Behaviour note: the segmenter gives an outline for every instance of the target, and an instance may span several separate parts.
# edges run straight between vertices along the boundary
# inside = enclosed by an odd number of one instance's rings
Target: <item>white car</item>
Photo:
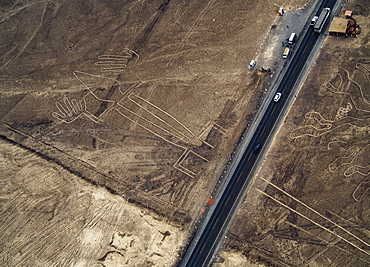
[[[318,18],[318,16],[314,16],[311,21],[310,25],[313,26],[314,26]]]
[[[278,102],[281,96],[281,95],[280,91],[278,94],[277,92],[274,98],[274,102]]]

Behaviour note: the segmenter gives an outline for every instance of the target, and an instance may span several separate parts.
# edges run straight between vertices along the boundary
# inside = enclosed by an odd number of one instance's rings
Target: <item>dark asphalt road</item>
[[[253,149],[256,144],[261,144],[262,150],[279,116],[283,109],[288,98],[293,97],[290,94],[319,36],[319,34],[313,32],[313,27],[310,27],[304,36],[301,43],[293,57],[287,70],[278,87],[276,92],[282,92],[280,100],[277,103],[272,100],[265,112],[257,128],[238,165],[216,207],[207,225],[193,250],[188,252],[192,255],[188,255],[179,265],[195,267],[209,265],[215,251],[217,242],[221,242],[223,237],[220,234],[225,226],[229,223],[235,203],[240,200],[245,183],[249,183],[250,174],[258,158],[259,153],[253,153]],[[337,0],[327,0],[322,2],[318,10],[319,14],[324,7],[333,8]]]

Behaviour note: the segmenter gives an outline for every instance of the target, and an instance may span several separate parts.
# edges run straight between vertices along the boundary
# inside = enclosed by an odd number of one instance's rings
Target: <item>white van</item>
[[[283,53],[283,57],[285,60],[288,56],[290,51],[289,47],[286,47]]]
[[[290,45],[292,45],[295,41],[297,37],[296,33],[292,33],[289,38],[288,43]]]

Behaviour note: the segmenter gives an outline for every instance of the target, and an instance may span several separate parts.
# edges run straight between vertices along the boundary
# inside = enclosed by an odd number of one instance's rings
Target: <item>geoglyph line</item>
[[[137,16],[136,17],[135,24],[133,34],[133,39],[137,39],[136,38],[138,35],[137,30],[138,32],[138,28],[140,21],[139,23],[140,19],[140,16],[141,16],[144,4],[144,0],[141,0],[140,11],[138,13],[140,14]]]
[[[343,78],[341,74],[337,72],[336,75],[338,78],[339,76],[339,85],[336,87],[338,88],[342,87],[344,83],[343,80]],[[331,84],[330,82],[329,84]]]
[[[89,118],[92,122],[98,123],[98,118],[97,118],[86,109],[86,103],[85,98],[82,98],[79,103],[77,100],[73,99],[70,102],[69,99],[65,97],[63,101],[64,101],[64,107],[59,101],[54,104],[58,108],[58,112],[52,112],[52,116],[57,119],[63,122],[68,124],[73,122],[81,116],[84,115]]]
[[[334,94],[340,94],[349,96],[349,99],[350,97],[352,103],[356,110],[366,112],[370,112],[370,110],[361,109],[358,107],[357,106],[351,94],[346,92],[341,91],[337,91],[330,89],[327,87],[329,91],[333,93]],[[329,87],[336,89],[335,88],[331,83],[328,83]],[[364,101],[364,102],[368,103],[365,101]]]
[[[352,127],[359,128],[363,128],[363,126],[359,126],[351,123],[344,123],[330,129],[319,129],[311,125],[307,125],[299,127],[291,132],[290,134],[290,138],[294,139],[303,137],[304,136],[315,137],[319,137],[323,135],[333,131],[344,126],[348,125]],[[306,133],[299,135],[294,136],[294,134],[300,130],[305,129],[312,129],[316,131],[315,133]]]
[[[125,84],[131,84],[130,89],[134,88],[132,84],[139,81],[131,82],[121,82],[116,79],[110,78],[103,76],[91,74],[80,71],[74,71],[73,74],[82,85],[89,91],[80,102],[74,99],[69,102],[68,98],[63,99],[64,105],[59,102],[54,103],[58,111],[51,114],[59,120],[66,123],[70,123],[74,121],[82,115],[84,115],[94,122],[97,123],[111,111],[116,110],[121,116],[125,118],[161,139],[169,143],[185,150],[173,166],[192,178],[197,174],[189,170],[182,165],[183,161],[192,153],[205,161],[209,161],[207,159],[168,138],[156,130],[157,129],[185,143],[190,144],[199,145],[203,143],[214,149],[211,144],[201,140],[201,136],[197,137],[190,129],[170,114],[142,97],[133,93],[129,90],[122,91],[121,86]],[[134,65],[140,57],[135,51],[125,48],[123,51],[124,55],[101,55],[97,57],[99,61],[95,62],[95,66],[102,66],[101,71],[121,71],[126,68],[129,60],[135,55],[137,58]],[[107,99],[102,99],[95,94],[93,88],[94,82],[90,85],[82,79],[81,75],[85,75],[89,76],[88,81],[92,78],[110,80],[113,84],[117,84],[122,97],[119,101],[114,101]],[[114,104],[97,117],[88,111],[86,105],[86,98],[90,94],[98,101],[108,102]],[[181,49],[185,42],[189,37],[207,10],[214,0],[210,0],[186,34],[182,42],[177,49],[177,53]],[[126,107],[121,102],[126,98],[130,101],[150,115],[150,118],[143,116]],[[155,110],[167,116],[181,127],[185,132],[179,129],[164,118],[156,113]],[[225,135],[226,129],[217,124],[209,127],[213,127]],[[159,125],[150,119],[154,118],[165,125],[163,126]],[[152,126],[144,126],[138,119],[143,121]],[[136,121],[131,115],[136,116]],[[150,111],[149,107],[155,109]],[[206,128],[204,132],[210,129]],[[141,84],[143,81],[139,79]],[[148,105],[147,107],[143,103]]]
[[[328,143],[328,147],[327,145],[328,150],[331,150],[330,146],[334,143],[346,143],[344,141],[336,140],[334,141],[332,141]],[[345,150],[342,146],[341,149],[342,151]]]
[[[357,86],[359,89],[361,96],[363,100],[366,104],[370,105],[370,102],[366,100],[366,99],[363,92],[362,86],[357,82],[351,78],[349,73],[348,70],[344,69],[347,75],[348,80],[356,85],[357,85]]]
[[[360,150],[358,147],[359,146],[352,146],[346,151],[354,150],[349,156],[345,156],[336,158],[333,162],[329,164],[329,170],[332,174],[333,173],[339,168],[342,166],[350,164],[354,161],[356,156]],[[344,161],[346,159],[352,159],[348,162],[345,162],[341,164],[337,165],[336,162],[339,161],[343,160]],[[331,166],[335,165],[334,166],[334,167]]]
[[[366,189],[361,196],[360,199],[357,199],[355,196],[356,193],[363,184],[368,184],[370,185],[370,181],[365,181],[367,182],[363,182],[359,183],[359,184],[353,192],[352,195],[353,199],[357,202],[361,201],[363,197],[368,192],[366,191],[370,190],[370,187],[367,187]]]
[[[192,178],[195,178],[196,177],[196,173],[195,173],[184,167],[180,165],[173,165],[173,167],[186,175]]]
[[[347,152],[353,150],[354,150],[349,156],[339,157],[331,163],[329,165],[329,171],[333,173],[334,172],[340,167],[345,165],[349,165],[353,163],[358,155],[368,147],[370,146],[369,144],[360,149],[358,146],[353,146],[348,149]],[[370,174],[370,164],[366,166],[358,165],[353,165],[347,168],[343,173],[345,177],[347,177],[351,176],[356,173],[357,173],[361,175],[366,176]],[[338,164],[335,163],[342,160],[344,161],[344,163],[338,165]],[[352,159],[348,162],[345,162],[345,160],[346,159]]]
[[[165,114],[175,121],[185,129],[193,136],[195,136],[195,134],[188,128],[178,120],[170,114],[162,109],[161,109],[153,104],[147,100],[143,98],[138,95],[134,95],[137,97],[148,104],[152,106],[156,109],[157,109]]]
[[[206,12],[209,8],[215,1],[216,0],[209,0],[207,4],[200,13],[187,32],[184,37],[181,41],[172,57],[171,58],[166,65],[167,66],[171,65],[175,57],[183,47],[188,39],[191,35],[198,24],[205,14]]]
[[[335,232],[320,224],[299,212],[294,209],[283,203],[277,199],[268,194],[257,188],[256,189],[257,191],[262,194],[268,197],[276,202],[282,206],[288,209],[297,214],[303,218],[307,220],[326,231],[335,236],[339,238],[347,243],[353,247],[366,254],[370,256],[370,252],[367,251],[361,248],[352,242],[341,236],[336,233]]]
[[[213,125],[215,129],[224,134],[227,134],[227,130],[223,127],[218,124],[214,123],[216,124]]]
[[[369,164],[365,166],[357,165],[353,165],[344,171],[344,176],[348,177],[354,175],[352,174],[357,173],[363,176],[366,176],[370,174],[370,164]],[[364,170],[365,171],[360,171],[360,170]]]
[[[126,48],[124,48],[123,52],[127,55],[102,55],[98,56],[98,60],[102,60],[95,63],[96,66],[105,66],[107,67],[102,67],[101,70],[103,72],[122,72],[127,66],[129,59],[133,57],[134,54],[136,57],[136,61],[132,64],[136,64],[139,58],[139,55],[134,51],[130,49]]]
[[[261,177],[261,179],[269,184],[279,191],[286,195],[292,199],[305,207],[314,213],[318,215],[322,218],[336,226],[338,228],[342,230],[356,239],[365,245],[369,247],[370,247],[370,244],[361,239],[352,233],[336,223],[330,219],[324,216],[306,204],[293,196],[269,181]]]
[[[179,122],[179,121],[169,114],[163,110],[146,100],[139,96],[132,93],[128,96],[128,99],[147,112],[153,116],[160,121],[169,126],[169,127],[188,140],[187,142],[191,142],[191,138],[187,136],[179,130],[177,129],[169,123],[149,110],[145,107],[133,99],[132,98],[131,96],[134,96],[138,98],[146,103],[150,105],[161,112],[167,115],[172,119],[178,123],[187,130],[191,134],[195,137],[193,133],[184,125]]]
[[[125,110],[132,114],[138,118],[139,118],[150,124],[159,129],[167,133],[168,134],[173,136],[184,142],[188,143],[185,139],[172,133],[168,130],[158,125],[142,116],[136,113],[122,105],[118,103],[117,105],[124,109]],[[136,124],[140,126],[142,126],[141,124],[135,121]],[[166,140],[167,140],[165,137],[161,136],[161,139]],[[157,134],[155,135],[159,136],[161,135]],[[113,108],[116,109],[118,112],[117,108]],[[131,121],[134,121],[132,118]],[[120,114],[124,114],[122,113],[120,112]]]
[[[309,119],[312,118],[318,122],[320,124],[325,126],[330,127],[334,121],[325,119],[319,112],[314,111],[306,113],[305,118]]]
[[[193,172],[181,165],[183,161],[189,155],[190,151],[191,150],[185,150],[183,153],[174,164],[173,167],[177,169],[187,175],[191,177],[191,178],[195,178],[196,174],[196,173]]]
[[[361,67],[366,70],[366,71],[370,73],[370,68],[365,65],[370,64],[370,61],[367,61],[363,63],[358,63],[356,64],[356,68],[360,68]]]
[[[187,149],[186,147],[182,146],[171,141],[163,137],[155,132],[144,126],[127,116],[121,112],[116,108],[114,108],[118,113],[127,119],[143,128],[144,129],[153,134],[159,138],[175,146],[179,147],[183,149]]]
[[[187,150],[183,152],[183,153],[178,159],[173,166],[177,169],[181,171],[189,176],[193,178],[196,176],[196,173],[193,172],[188,169],[182,165],[183,162],[190,153],[192,153],[203,160],[207,162],[209,162],[209,160],[208,160],[197,153],[191,150]],[[185,172],[183,171],[184,169],[185,171]],[[190,172],[190,176],[189,174]]]
[[[98,100],[100,101],[115,102],[110,100],[101,99],[96,96],[91,89],[91,86],[90,86],[80,79],[80,77],[76,74],[81,74],[96,78],[109,80],[113,82],[118,84],[119,86],[120,93],[123,94],[123,93],[120,88],[121,85],[126,84],[115,79],[99,75],[90,74],[85,72],[79,71],[74,71],[73,74],[78,81],[82,83],[85,88]],[[130,83],[125,83],[128,84],[132,84]]]
[[[29,7],[42,3],[46,2],[48,0],[41,0],[43,1],[39,1],[29,4],[23,6],[11,11],[8,13],[6,13],[1,16],[0,17],[0,24],[7,20],[16,15],[23,10]]]
[[[184,152],[179,158],[173,166],[175,168],[187,175],[193,178],[195,177],[196,173],[193,172],[181,165],[184,159],[188,156],[190,152],[194,154],[202,159],[208,163],[208,160],[195,152],[177,144],[171,141],[167,138],[152,130],[126,115],[120,111],[114,106],[111,110],[115,109],[118,113],[135,124],[139,126],[165,141],[171,144],[184,149]],[[138,114],[118,103],[117,105],[135,116],[154,126],[167,133],[175,137],[184,142],[189,143],[185,140],[180,136],[175,135],[169,131],[162,127],[154,123],[142,116]],[[144,101],[160,110],[160,109],[148,101],[140,97]],[[179,121],[173,117],[169,114],[164,111],[163,112],[168,114],[172,118],[176,121]],[[171,124],[165,123],[169,126]],[[184,125],[180,123],[180,121],[179,124]]]
[[[288,221],[286,223],[299,230],[320,240],[328,245],[336,248],[350,255],[353,255],[353,253],[349,251],[348,251],[341,247],[334,244],[338,243],[339,238],[332,242],[330,242],[320,237],[319,236],[308,231],[303,228]],[[370,263],[370,261],[367,260],[357,256],[356,254],[356,257],[363,261],[367,263]],[[307,264],[308,263],[303,263],[304,265],[302,266],[306,266]]]
[[[348,113],[352,110],[352,105],[351,103],[347,103],[346,107],[342,107],[342,106],[338,109],[335,119],[335,121],[337,121],[343,118],[347,117]]]
[[[29,6],[37,4],[46,2],[42,11],[42,14],[41,14],[39,23],[36,28],[26,42],[20,49],[17,53],[17,54],[12,57],[2,65],[0,67],[0,71],[7,67],[10,63],[19,57],[25,50],[32,41],[40,29],[43,23],[44,19],[48,4],[46,1],[41,1],[33,4],[28,5],[22,8],[21,9],[25,8]],[[3,22],[2,20],[0,23],[0,25],[2,21]]]
[[[305,114],[305,118],[308,119],[313,119],[320,125],[324,126],[324,128],[318,128],[312,125],[311,124],[299,127],[294,130],[290,133],[290,137],[293,139],[295,138],[299,138],[305,135],[312,136],[316,137],[317,136],[324,134],[330,130],[334,121],[325,120],[320,113],[313,111]],[[307,133],[306,134],[294,136],[295,132],[297,132],[305,128],[311,128],[318,132],[322,131],[324,133],[316,135]]]
[[[366,76],[368,81],[370,81],[370,68],[366,65],[365,64],[367,63],[368,65],[370,62],[367,62],[364,64],[360,63],[358,63],[356,64],[356,68],[360,70],[359,71],[363,72]]]

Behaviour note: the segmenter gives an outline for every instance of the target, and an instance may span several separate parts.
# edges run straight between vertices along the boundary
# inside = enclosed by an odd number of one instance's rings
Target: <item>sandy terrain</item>
[[[202,208],[207,209],[206,203],[242,131],[253,116],[262,99],[271,75],[247,68],[251,59],[257,59],[258,66],[279,68],[281,42],[289,31],[283,18],[276,15],[278,8],[283,4],[288,14],[300,14],[308,0],[266,1],[236,0],[229,3],[214,0],[204,1],[157,0],[107,1],[9,0],[0,2],[0,114],[1,196],[0,238],[4,241],[0,249],[1,266],[172,266],[185,245]],[[276,144],[266,159],[283,158],[292,153],[302,154],[300,141],[308,151],[316,142],[302,133],[312,114],[321,114],[325,120],[337,122],[330,111],[321,111],[322,103],[314,104],[315,94],[308,94],[312,108],[298,98],[295,105],[296,113],[281,129],[288,133],[290,145],[276,151]],[[315,87],[320,95],[335,94],[323,86],[328,76],[335,89],[342,85],[342,77],[347,77],[332,60],[332,68],[321,68],[323,85]],[[365,151],[360,149],[367,139],[362,140],[357,146],[344,146],[345,154],[339,146],[327,150],[328,164],[341,162],[330,150],[335,149],[344,160],[351,154],[356,162]],[[230,244],[254,260],[260,256],[257,248],[254,252],[239,243],[251,244],[234,238]],[[254,229],[259,217],[244,228],[232,230],[231,237],[241,230],[246,239],[265,230]],[[359,114],[353,103],[351,111],[337,98],[338,105],[353,117],[363,118],[367,101],[361,103]],[[225,261],[230,266],[243,262],[246,258],[235,254]],[[277,204],[267,202],[266,211],[278,207],[277,215],[269,214],[274,222],[276,216],[283,219]],[[351,63],[345,66],[353,77],[358,62],[354,54]],[[282,166],[293,166],[303,172],[308,167],[283,161]],[[307,182],[288,185],[303,193]],[[361,50],[362,38],[357,38],[358,51],[366,59],[366,50]],[[354,197],[359,200],[366,191],[360,185]],[[275,38],[273,44],[266,45],[266,36],[273,34]],[[367,166],[365,161],[354,166]],[[266,201],[259,193],[256,198]]]
[[[141,1],[120,2],[107,4],[102,1],[81,5],[79,1],[67,3],[38,1],[26,7],[18,2],[13,8],[5,9],[3,31],[10,36],[3,41],[2,48],[7,52],[2,56],[1,78],[7,90],[2,96],[6,105],[1,109],[4,135],[51,158],[84,178],[132,201],[151,208],[178,224],[186,223],[198,213],[199,205],[207,199],[207,191],[213,187],[223,164],[230,153],[230,145],[236,140],[235,130],[243,121],[239,120],[255,108],[255,95],[261,88],[248,86],[264,79],[257,74],[247,76],[247,67],[263,39],[262,29],[266,29],[269,24],[268,20],[264,21],[263,5],[250,5],[244,1],[238,1],[227,7],[215,1],[185,5],[180,2],[152,1],[150,5]],[[261,28],[246,27],[248,17],[245,12],[256,13]],[[22,15],[37,20],[29,27],[21,27],[22,23],[11,19]],[[274,4],[265,12],[275,19]],[[247,45],[246,36],[255,36]],[[18,38],[14,37],[14,32],[20,32]],[[239,106],[247,106],[240,111]]]
[[[273,142],[255,179],[247,194],[245,202],[232,226],[228,236],[226,250],[242,252],[252,262],[263,263],[267,266],[370,266],[369,199],[369,159],[370,71],[370,56],[369,35],[365,33],[369,27],[370,5],[358,0],[347,1],[343,10],[348,9],[354,11],[354,17],[362,27],[362,32],[357,38],[328,36],[315,63]]]
[[[180,248],[180,244],[186,241],[184,234],[161,218],[129,203],[121,197],[110,194],[107,190],[93,186],[62,168],[45,160],[21,147],[17,147],[2,140],[0,157],[1,167],[1,225],[0,232],[2,237],[1,254],[1,266],[137,266],[169,266],[173,263],[174,257],[173,253]]]

